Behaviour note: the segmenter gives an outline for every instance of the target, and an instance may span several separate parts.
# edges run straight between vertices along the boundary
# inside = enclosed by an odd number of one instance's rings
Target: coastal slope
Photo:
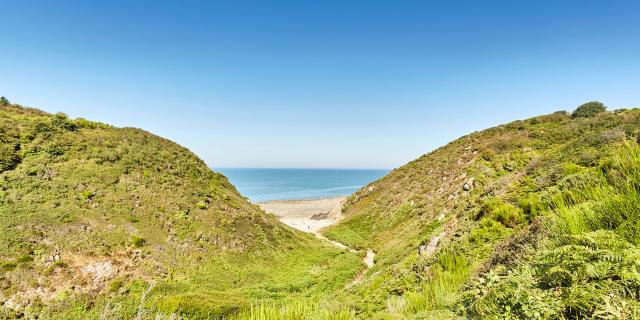
[[[139,129],[115,127],[82,119],[69,119],[65,114],[51,114],[2,101],[0,108],[0,312],[0,317],[115,318],[186,316],[190,318],[228,316],[247,308],[256,301],[274,301],[287,296],[316,296],[338,286],[361,268],[357,255],[339,250],[331,245],[286,226],[242,197],[224,176],[209,169],[205,163],[184,147]]]
[[[511,123],[467,135],[390,172],[387,176],[361,189],[346,200],[342,221],[321,231],[328,238],[358,249],[372,248],[376,253],[375,266],[367,272],[361,283],[342,293],[340,301],[366,318],[415,318],[424,319],[475,318],[589,318],[601,316],[624,319],[640,308],[635,291],[640,282],[635,271],[638,266],[638,217],[639,151],[636,141],[640,127],[640,111],[636,109],[607,112],[601,104],[596,102],[583,105],[572,113],[560,112]]]

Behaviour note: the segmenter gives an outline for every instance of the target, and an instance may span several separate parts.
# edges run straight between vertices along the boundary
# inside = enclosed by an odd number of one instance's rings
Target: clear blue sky
[[[320,167],[387,168],[399,166],[462,135],[494,125],[564,109],[569,111],[582,102],[597,99],[614,108],[640,106],[640,1],[359,1],[100,1],[25,1],[2,2],[0,24],[0,94],[17,103],[122,126],[140,127],[188,147],[214,167]]]

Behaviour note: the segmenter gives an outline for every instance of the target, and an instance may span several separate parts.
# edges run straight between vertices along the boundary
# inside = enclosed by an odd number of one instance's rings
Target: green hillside
[[[81,119],[70,120],[63,114],[52,114],[11,104],[4,100],[0,106],[0,290],[0,317],[88,318],[129,319],[138,316],[153,319],[167,315],[201,318],[233,314],[259,301],[275,301],[295,297],[318,297],[339,287],[363,267],[358,256],[341,251],[310,236],[290,229],[243,198],[225,177],[210,170],[205,163],[184,147],[139,129],[114,127]]]
[[[365,318],[385,318],[446,319],[453,318],[522,319],[575,318],[628,319],[640,317],[640,237],[640,150],[636,142],[640,125],[640,109],[603,112],[602,104],[592,103],[581,107],[573,114],[562,112],[511,123],[468,135],[415,160],[355,193],[344,208],[345,220],[325,230],[325,236],[353,247],[376,250],[376,266],[368,271],[362,283],[341,294],[341,302]]]
[[[640,109],[607,111],[601,103],[587,103],[572,113],[560,112],[511,123],[464,136],[397,169],[353,194],[343,208],[344,220],[321,231],[326,237],[358,251],[342,250],[311,235],[292,230],[244,199],[223,176],[214,172],[186,148],[138,129],[120,128],[58,114],[53,115],[0,100],[0,316],[57,319],[524,319],[640,319],[640,147],[637,143],[640,129]],[[361,259],[368,250],[375,251],[375,265],[367,269]]]

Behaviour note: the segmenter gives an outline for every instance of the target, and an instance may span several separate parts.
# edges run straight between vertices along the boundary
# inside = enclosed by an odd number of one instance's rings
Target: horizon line
[[[272,170],[290,170],[294,169],[303,170],[385,170],[389,171],[394,168],[356,168],[334,167],[238,167],[226,166],[224,167],[210,167],[215,170],[234,169],[257,170],[261,170],[265,169]]]

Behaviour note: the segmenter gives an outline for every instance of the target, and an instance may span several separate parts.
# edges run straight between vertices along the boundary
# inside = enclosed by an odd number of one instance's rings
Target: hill
[[[0,123],[0,300],[2,316],[72,319],[206,319],[217,318],[242,319],[583,319],[632,319],[640,317],[640,181],[640,109],[608,111],[599,102],[586,103],[571,114],[564,111],[515,122],[466,135],[395,170],[348,197],[342,211],[345,219],[320,231],[326,238],[348,246],[349,251],[289,228],[244,199],[223,176],[211,171],[200,159],[181,146],[138,129],[120,128],[1,102]]]
[[[636,142],[640,125],[640,110],[606,112],[600,103],[587,104],[572,115],[562,112],[514,122],[465,136],[392,171],[389,175],[365,187],[349,198],[342,212],[346,217],[342,222],[323,230],[327,237],[356,248],[371,248],[377,253],[375,267],[367,271],[363,281],[340,295],[343,306],[353,309],[363,318],[438,319],[465,318],[515,318],[522,319],[555,318],[630,318],[640,316],[639,287],[640,251],[637,246],[640,238],[640,192],[640,150]]]
[[[243,198],[225,177],[209,169],[205,163],[184,147],[139,129],[115,127],[82,119],[69,119],[65,114],[52,114],[11,104],[4,99],[0,109],[0,274],[0,314],[6,317],[85,318],[151,318],[177,316],[204,318],[234,314],[258,301],[274,301],[287,297],[314,297],[339,286],[362,267],[357,256],[287,227]]]

